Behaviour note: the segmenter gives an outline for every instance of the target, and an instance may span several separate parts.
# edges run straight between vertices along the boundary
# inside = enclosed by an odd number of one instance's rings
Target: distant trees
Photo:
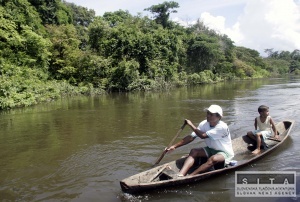
[[[288,73],[293,73],[300,74],[300,50],[296,49],[295,50],[291,52],[287,51],[275,51],[272,49],[265,49],[265,53],[269,54],[266,61],[270,64],[271,68],[275,66],[278,66],[278,68],[276,69],[280,69],[284,68],[285,72],[287,70],[290,72]]]
[[[235,56],[236,58],[234,62],[234,67],[236,74],[239,78],[259,78],[268,77],[270,73],[266,70],[266,66],[263,60],[259,55],[258,51],[243,47],[236,47],[234,53],[235,51]]]

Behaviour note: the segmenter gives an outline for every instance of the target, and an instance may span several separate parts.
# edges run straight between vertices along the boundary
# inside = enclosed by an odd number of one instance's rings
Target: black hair
[[[260,107],[259,105],[258,111],[259,113],[264,111],[269,110],[269,107],[265,105],[261,105]]]

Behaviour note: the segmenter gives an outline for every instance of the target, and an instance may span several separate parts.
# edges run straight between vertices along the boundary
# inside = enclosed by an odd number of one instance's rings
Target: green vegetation
[[[174,13],[180,5],[173,1],[155,5],[145,9],[154,15],[154,19],[139,15],[133,16],[127,11],[108,12],[101,16],[96,16],[94,11],[65,1],[57,0],[42,1],[38,0],[0,0],[0,109],[26,106],[58,98],[62,96],[78,94],[90,95],[116,91],[155,90],[165,89],[177,86],[211,83],[232,79],[260,78],[291,73],[300,74],[300,55],[298,50],[291,52],[275,52],[271,49],[267,49],[268,57],[262,59],[257,51],[241,47],[236,47],[226,35],[221,35],[208,28],[200,21],[189,27],[183,27],[169,20],[170,13]]]
[[[293,73],[297,75],[300,75],[300,50],[297,49],[291,52],[287,51],[273,51],[273,49],[265,49],[265,51],[268,55],[268,57],[263,61],[265,61],[267,70],[273,74],[278,75],[287,73]]]

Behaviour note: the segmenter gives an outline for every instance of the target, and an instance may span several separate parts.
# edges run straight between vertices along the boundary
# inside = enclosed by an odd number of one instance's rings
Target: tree
[[[94,21],[89,25],[88,30],[89,42],[88,42],[92,51],[93,51],[100,55],[107,56],[103,54],[106,53],[102,47],[104,42],[105,44],[107,41],[105,40],[109,35],[110,28],[108,22],[104,21],[103,18],[99,17],[96,17]]]
[[[43,22],[44,25],[50,24],[54,24],[58,25],[63,24],[68,24],[72,22],[72,17],[70,9],[67,7],[65,3],[60,0],[46,0],[48,1],[40,0],[28,0],[36,9],[39,13]]]
[[[281,51],[279,54],[278,58],[280,59],[289,60],[291,59],[291,53],[288,51]]]
[[[264,52],[269,56],[267,57],[271,57],[273,53],[273,48],[269,48],[271,49],[265,49]]]
[[[295,72],[293,71],[297,70],[300,70],[300,62],[295,60],[293,60],[290,62],[289,73]]]
[[[291,53],[291,59],[300,61],[300,50],[296,49]]]
[[[9,1],[4,5],[5,13],[2,14],[7,18],[16,24],[16,30],[19,32],[23,31],[22,30],[21,25],[26,25],[32,28],[32,30],[38,33],[44,33],[44,27],[43,27],[41,22],[42,22],[39,16],[39,14],[33,6],[26,0],[17,0],[13,1]]]
[[[79,26],[88,27],[91,22],[93,22],[93,21],[95,17],[95,11],[92,9],[90,9],[80,6],[75,5],[77,4],[65,2],[68,8],[69,7],[72,12],[73,25],[75,26]]]
[[[127,19],[132,18],[132,17],[128,11],[118,10],[120,11],[110,12],[105,12],[103,16],[103,19],[108,22],[111,27],[115,26],[119,23],[125,22]]]
[[[14,7],[17,5],[11,3],[6,5],[11,9],[6,8],[6,10],[2,7],[0,7],[0,56],[11,62],[16,63],[20,65],[28,65],[33,68],[33,67],[37,67],[41,69],[47,69],[50,55],[49,48],[51,46],[51,42],[35,31],[35,25],[39,28],[39,19],[33,19],[38,16],[33,10],[31,14],[23,11],[33,9],[30,6],[23,1],[14,2],[18,4],[24,3],[23,6],[27,6],[29,7],[18,8]],[[12,16],[17,10],[22,11],[18,15]],[[26,15],[30,15],[27,18]]]
[[[58,26],[54,25],[48,25],[47,30],[49,34],[49,37],[52,42],[51,52],[52,54],[49,70],[53,78],[58,79],[58,80],[63,79],[68,80],[71,84],[76,84],[76,78],[73,76],[77,74],[76,61],[80,54],[79,46],[80,42],[77,35],[75,27],[70,24],[68,25],[62,25]]]
[[[169,24],[169,17],[171,13],[177,13],[177,11],[173,9],[175,8],[179,8],[179,4],[177,2],[172,1],[168,2],[163,2],[162,4],[154,5],[148,8],[144,9],[146,11],[150,11],[155,17],[155,21],[159,24],[160,24],[165,28],[167,28]]]
[[[80,40],[80,49],[83,50],[88,50],[88,40],[89,42],[88,35],[88,31],[87,27],[94,21],[95,17],[95,11],[91,9],[88,9],[84,7],[75,5],[76,4],[72,3],[65,2],[66,6],[71,10],[73,22],[72,23],[75,27],[77,31],[77,34]]]
[[[203,34],[197,34],[192,37],[188,42],[187,52],[188,64],[191,68],[192,72],[200,72],[204,70],[213,70],[214,65],[217,64],[218,61],[222,54],[220,51],[220,46],[216,37],[208,37],[207,35]]]

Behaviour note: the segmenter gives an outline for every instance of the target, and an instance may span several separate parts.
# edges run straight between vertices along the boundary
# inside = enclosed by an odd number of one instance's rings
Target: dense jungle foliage
[[[208,28],[200,21],[188,27],[184,27],[169,20],[169,15],[179,9],[179,4],[172,1],[152,6],[144,9],[153,14],[152,18],[140,14],[133,16],[127,11],[106,12],[103,16],[96,16],[95,11],[60,0],[0,0],[0,109],[27,106],[41,102],[56,99],[62,96],[78,94],[90,95],[116,91],[154,90],[167,89],[172,87],[217,82],[225,80],[270,77],[294,72],[299,74],[300,64],[300,51],[296,50],[292,52],[267,49],[268,57],[263,59],[257,51],[243,47],[236,47],[231,39]]]

